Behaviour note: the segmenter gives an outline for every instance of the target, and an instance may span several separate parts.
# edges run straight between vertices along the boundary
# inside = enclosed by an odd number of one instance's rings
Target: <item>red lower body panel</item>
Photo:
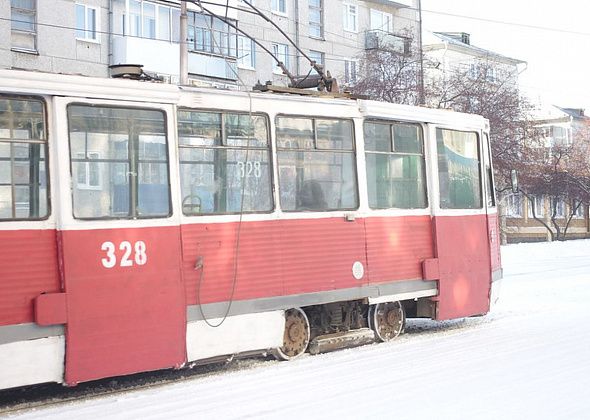
[[[60,291],[60,284],[58,268],[56,230],[28,230],[0,231],[0,325],[20,324],[33,322],[34,318],[33,309],[33,301],[40,293],[51,293]]]
[[[178,226],[154,228],[94,230],[90,231],[66,231],[61,233],[63,247],[65,290],[67,298],[66,357],[66,382],[70,384],[100,378],[177,366],[185,362],[186,307],[180,268],[180,238]],[[146,246],[136,245],[139,241]]]
[[[436,237],[437,254],[439,267],[439,290],[437,319],[449,319],[487,313],[489,309],[489,293],[491,284],[490,251],[486,215],[481,215],[454,217],[438,216],[434,218]]]

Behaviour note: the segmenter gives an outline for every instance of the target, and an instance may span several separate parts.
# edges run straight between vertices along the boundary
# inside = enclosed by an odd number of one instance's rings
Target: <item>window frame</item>
[[[17,95],[0,93],[0,99],[10,99],[36,101],[41,103],[43,110],[43,119],[45,131],[45,139],[30,142],[24,141],[15,143],[27,143],[44,144],[45,162],[46,186],[47,193],[46,198],[47,213],[42,217],[36,217],[34,218],[28,217],[0,218],[0,223],[12,222],[29,221],[31,222],[48,220],[52,214],[51,173],[50,175],[51,165],[49,151],[49,142],[48,115],[47,103],[44,98],[30,95]],[[5,143],[14,143],[4,139],[0,139],[0,142]],[[16,203],[13,202],[13,215],[15,209]]]
[[[349,86],[353,86],[357,83],[358,79],[358,68],[359,60],[355,59],[350,60],[344,60],[344,83]],[[354,73],[354,78],[353,76]]]
[[[38,10],[38,0],[33,0],[33,5],[32,9],[26,9],[19,7],[13,6],[12,1],[10,3],[10,16],[11,26],[10,24],[11,36],[14,32],[19,36],[31,37],[33,46],[34,47],[30,48],[19,46],[14,46],[14,42],[11,38],[11,42],[10,46],[12,51],[28,53],[38,54],[38,28],[37,24]],[[33,30],[26,30],[14,28],[15,21],[13,21],[13,17],[15,10],[18,14],[33,16],[32,23]]]
[[[536,207],[535,208],[535,214],[537,218],[544,219],[546,215],[545,208],[545,195],[531,195],[532,200],[527,196],[527,216],[530,218],[534,218],[532,206]],[[540,212],[537,210],[541,210]]]
[[[341,153],[348,152],[352,154],[352,162],[354,171],[354,175],[356,200],[356,207],[348,208],[313,210],[303,210],[299,209],[289,210],[284,209],[281,204],[281,211],[285,213],[296,213],[319,212],[323,213],[336,212],[342,212],[355,211],[360,209],[361,203],[359,180],[359,169],[356,142],[356,130],[354,118],[345,118],[321,115],[285,114],[275,114],[274,121],[275,130],[273,134],[276,142],[276,150],[274,154],[276,154],[277,170],[280,174],[279,152],[283,151],[322,152],[339,152]],[[278,146],[278,137],[277,120],[280,118],[308,119],[312,121],[313,133],[314,137],[313,142],[313,149],[293,148],[282,148]],[[337,149],[319,149],[317,146],[317,130],[315,130],[315,120],[351,121],[351,138],[352,146],[351,150]],[[277,200],[280,205],[280,195],[281,189],[280,176],[277,180],[277,190],[278,196]]]
[[[81,221],[123,220],[139,220],[164,219],[172,217],[174,213],[174,204],[172,198],[171,159],[170,151],[171,141],[169,134],[169,114],[167,110],[163,108],[153,107],[145,107],[123,104],[112,104],[74,101],[70,102],[66,105],[66,116],[68,139],[68,148],[69,174],[72,185],[75,180],[74,176],[72,152],[71,134],[71,124],[69,116],[69,109],[73,106],[80,106],[92,108],[103,108],[160,112],[163,117],[163,131],[166,142],[165,144],[168,187],[167,195],[168,199],[168,213],[160,215],[149,215],[131,214],[131,205],[127,216],[110,216],[88,217],[80,217],[75,214],[76,208],[74,198],[74,190],[72,189],[70,195],[71,199],[72,211],[71,215],[74,220]],[[134,157],[136,166],[141,162],[139,149]],[[138,191],[135,191],[135,210],[137,210],[137,204],[139,197]],[[128,198],[131,198],[133,189],[129,182],[129,193]],[[139,179],[139,169],[135,175],[135,182],[138,183]],[[115,159],[103,159],[99,162],[102,162]],[[127,161],[131,163],[131,156],[128,156]],[[101,177],[101,186],[104,184]]]
[[[247,37],[243,35],[238,34],[237,41],[237,64],[239,68],[250,70],[256,70],[256,50],[254,41]],[[246,55],[247,54],[241,55],[241,53],[247,51],[244,47],[247,42],[250,46],[249,57],[250,64],[245,63],[245,59]]]
[[[262,112],[252,112],[228,109],[204,108],[176,107],[176,113],[183,112],[192,112],[214,114],[221,114],[221,137],[219,146],[193,146],[181,145],[178,129],[178,116],[177,119],[176,133],[178,153],[177,163],[178,167],[178,178],[180,185],[180,190],[182,190],[182,175],[180,171],[181,165],[180,149],[182,148],[203,150],[208,149],[237,150],[262,150],[262,147],[250,148],[246,146],[228,146],[225,141],[225,128],[223,114],[230,114],[260,116],[264,118],[267,134],[267,149],[268,153],[270,209],[263,211],[259,210],[232,212],[225,212],[194,214],[185,214],[180,202],[180,214],[184,217],[198,217],[223,216],[245,214],[272,214],[276,209],[274,167],[274,156],[271,127],[269,114]]]
[[[319,6],[313,5],[309,1],[308,6],[308,36],[314,39],[318,39],[323,40],[324,38],[324,0],[316,0],[319,2]],[[311,11],[315,11],[319,12],[320,19],[319,22],[313,21],[311,19]],[[319,35],[313,34],[311,32],[311,27],[315,28],[319,28]]]
[[[485,197],[484,160],[484,153],[482,136],[481,131],[465,129],[459,129],[451,126],[437,125],[434,128],[434,141],[436,149],[436,174],[438,197],[438,208],[443,211],[480,211],[486,209]],[[474,134],[476,139],[477,153],[478,181],[477,185],[479,190],[479,205],[475,207],[443,207],[442,203],[441,180],[440,155],[438,147],[438,130],[445,131],[449,131],[467,134]]]
[[[198,12],[190,9],[188,12],[187,32],[188,40],[188,49],[190,53],[205,54],[221,57],[238,58],[238,40],[240,33],[235,29],[213,15]],[[202,49],[198,48],[197,43],[197,33],[200,31],[207,35],[203,37]],[[216,40],[217,32],[227,38],[227,45],[220,45]],[[227,30],[226,32],[215,29],[215,22],[216,18]],[[197,16],[209,20],[205,26],[198,26],[197,21]],[[227,20],[238,27],[238,21],[231,19]],[[189,39],[192,31],[193,38]],[[204,41],[208,36],[208,42]]]
[[[288,16],[287,5],[287,0],[271,0],[271,13],[282,16],[286,17]],[[284,10],[281,10],[281,3],[284,7]]]
[[[100,44],[100,8],[76,2],[75,4],[76,14],[76,23],[75,36],[76,40]],[[88,11],[93,9],[95,13],[94,15],[95,21],[94,38],[87,36],[93,32],[88,29]],[[77,15],[77,11],[78,7],[82,7],[84,10],[84,28],[78,28]],[[84,36],[79,36],[79,32],[83,32]]]
[[[348,2],[342,3],[343,7],[343,23],[342,27],[345,32],[358,33],[359,31],[359,6]],[[351,8],[354,8],[354,13],[351,13]],[[351,23],[352,23],[353,28],[350,27]]]
[[[509,193],[506,197],[506,217],[511,218],[523,218],[523,205],[522,194],[518,192],[519,193]]]
[[[289,47],[287,44],[283,44],[278,42],[273,42],[271,45],[273,53],[280,61],[281,59],[281,53],[279,50],[280,47],[284,47],[284,55],[285,59],[283,63],[288,70],[290,66],[289,60],[290,62],[289,55]],[[273,73],[283,75],[282,69],[278,65],[273,63]]]
[[[366,153],[383,155],[414,156],[422,156],[422,177],[424,188],[424,207],[371,207],[369,197],[369,190],[367,184],[367,204],[372,211],[387,210],[414,210],[418,211],[430,208],[428,177],[427,171],[426,144],[425,134],[426,130],[421,122],[417,121],[392,120],[376,118],[368,118],[363,120],[363,142],[365,141],[364,130],[364,123],[370,123],[388,125],[390,133],[390,151],[372,151],[368,150],[364,146],[365,160],[365,174],[367,182],[369,181],[366,166]],[[421,154],[409,152],[396,152],[395,149],[394,127],[396,124],[405,125],[417,126],[420,134],[421,146]]]

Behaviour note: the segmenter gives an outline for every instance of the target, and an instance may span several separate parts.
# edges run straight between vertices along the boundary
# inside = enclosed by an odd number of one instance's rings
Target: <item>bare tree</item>
[[[544,196],[549,198],[549,222],[545,221],[536,211],[535,206],[531,207],[533,217],[548,230],[553,240],[565,240],[573,218],[581,206],[590,204],[590,162],[588,158],[590,154],[590,127],[587,123],[575,128],[571,141],[548,144],[540,137],[534,140],[529,139],[523,149],[520,180],[520,189],[530,202],[534,202],[535,197]],[[565,203],[569,204],[565,210]]]
[[[365,50],[360,60],[360,68],[359,77],[352,89],[353,94],[364,95],[374,100],[411,105],[419,105],[420,73],[421,55],[412,48],[413,40],[409,32],[398,36],[388,35],[398,42],[388,42],[380,41],[376,47]]]
[[[442,72],[429,72],[433,75],[428,78],[428,94],[429,104],[435,107],[452,109],[456,111],[482,115],[490,121],[490,139],[497,183],[501,189],[510,183],[510,170],[518,168],[521,161],[522,147],[525,138],[529,138],[534,134],[532,119],[530,115],[532,108],[531,104],[521,96],[518,89],[516,69],[511,69],[491,59],[481,59],[471,64],[468,68],[456,69],[446,73]]]

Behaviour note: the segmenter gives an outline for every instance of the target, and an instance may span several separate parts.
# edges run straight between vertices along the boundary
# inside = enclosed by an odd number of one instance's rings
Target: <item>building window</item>
[[[77,183],[77,188],[82,189],[101,189],[101,182],[100,167],[98,162],[100,158],[100,153],[96,152],[92,152],[88,151],[86,155],[80,152],[76,154],[77,158],[84,162],[80,163],[77,173],[76,181]]]
[[[322,52],[318,51],[310,50],[308,54],[309,57],[318,64],[320,65],[324,65],[325,58],[325,54]]]
[[[576,218],[583,218],[584,216],[584,204],[577,200],[573,200],[572,205],[571,211],[573,212],[573,216]]]
[[[344,7],[343,12],[344,12],[343,19],[343,28],[345,31],[356,32],[358,31],[358,7],[355,5],[344,3],[343,6]]]
[[[278,60],[281,61],[288,69],[289,65],[288,46],[285,44],[273,43],[272,46],[273,53]],[[274,67],[273,73],[277,73],[282,74],[282,69],[278,65]]]
[[[518,218],[522,217],[522,196],[518,193],[516,194],[511,194],[506,197],[506,215],[509,217]]]
[[[286,6],[286,0],[271,0],[271,8],[272,12],[276,13],[285,14],[287,13]]]
[[[370,30],[378,30],[383,31],[389,33],[393,33],[393,19],[392,14],[383,12],[378,10],[370,9]]]
[[[345,63],[345,69],[344,80],[346,84],[350,86],[354,85],[357,81],[357,62],[353,60],[345,60],[344,65]]]
[[[554,198],[552,197],[550,201],[551,208],[550,209],[550,213],[553,217],[553,212],[555,212],[555,217],[560,218],[566,217],[565,216],[565,201],[562,199],[558,198]]]
[[[129,29],[125,31],[127,35],[152,39],[156,39],[166,41],[180,41],[179,30],[180,10],[178,9],[145,1],[137,0],[129,0]]]
[[[98,41],[98,11],[96,8],[80,4],[76,4],[76,38],[83,40]]]
[[[253,41],[249,38],[244,36],[238,36],[238,66],[250,69],[255,69],[255,45]]]
[[[36,52],[37,31],[36,22],[36,15],[37,7],[36,0],[11,0],[11,44],[13,49]]]
[[[401,208],[427,208],[426,185],[422,129],[419,125],[402,123],[391,123],[382,121],[364,123],[364,136],[369,206],[374,209]]]
[[[281,207],[284,211],[323,211],[356,209],[358,205],[354,147],[353,124],[351,120],[295,117],[277,117],[276,124],[277,153],[279,174],[279,191]]]
[[[237,57],[237,47],[238,39],[236,30],[216,17],[199,13],[189,12],[188,17],[188,28],[189,50],[209,53],[232,57]],[[232,24],[236,25],[236,21],[232,21]]]
[[[323,38],[323,4],[322,0],[309,0],[309,36],[317,38]]]
[[[534,217],[533,212],[533,206],[535,213],[536,217],[541,218],[545,215],[544,202],[544,196],[533,196],[528,199],[528,217]]]

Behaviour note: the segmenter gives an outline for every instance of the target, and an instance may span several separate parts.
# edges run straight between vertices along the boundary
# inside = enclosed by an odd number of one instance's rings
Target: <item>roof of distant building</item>
[[[470,34],[462,32],[432,32],[433,37],[429,37],[433,40],[432,44],[425,40],[424,50],[434,50],[444,48],[447,46],[471,55],[479,57],[488,57],[495,60],[515,65],[526,63],[526,61],[521,60],[505,56],[492,51],[471,45],[470,38]],[[443,41],[437,44],[437,40]]]

